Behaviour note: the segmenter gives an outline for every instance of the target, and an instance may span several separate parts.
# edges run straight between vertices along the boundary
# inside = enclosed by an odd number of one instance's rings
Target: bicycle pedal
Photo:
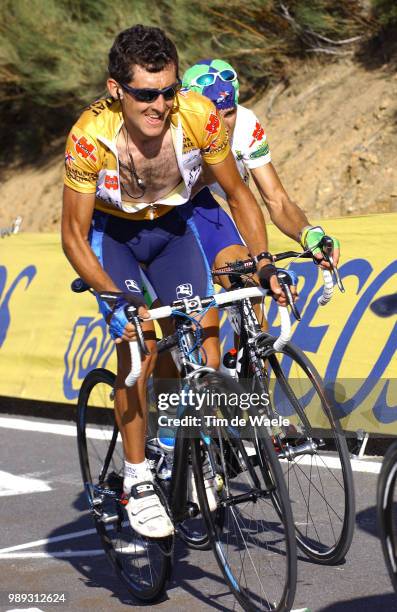
[[[106,524],[114,523],[118,521],[119,519],[119,515],[117,514],[110,515],[104,512],[98,520],[103,523]]]

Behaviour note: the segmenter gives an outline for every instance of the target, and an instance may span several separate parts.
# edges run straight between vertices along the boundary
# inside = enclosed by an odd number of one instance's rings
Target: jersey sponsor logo
[[[66,163],[65,168],[65,173],[67,178],[72,181],[80,183],[96,183],[97,179],[97,174],[95,173],[85,171],[74,167]]]
[[[228,144],[228,140],[226,137],[219,145],[218,139],[203,150],[203,153],[211,153],[215,154],[220,152],[226,148]]]
[[[193,294],[193,289],[191,284],[189,283],[184,283],[176,287],[176,294],[178,299],[181,299],[187,297],[191,297]]]
[[[102,112],[108,108],[110,108],[115,101],[111,98],[109,98],[102,100],[98,100],[89,105],[86,109],[92,111],[95,116],[99,116]]]
[[[118,190],[119,186],[118,176],[112,176],[107,174],[105,175],[104,184],[107,189],[109,189]]]
[[[183,153],[185,153],[195,148],[195,146],[191,140],[187,135],[184,135],[183,138]]]
[[[125,282],[125,284],[128,290],[134,292],[140,292],[140,288],[135,280],[131,279],[126,279]]]
[[[190,169],[186,184],[188,189],[190,189],[197,181],[200,175],[201,171],[201,164],[194,166]]]
[[[69,164],[75,161],[75,156],[74,158],[69,149],[65,153],[65,164]]]
[[[78,138],[72,133],[72,139],[75,144],[75,149],[78,155],[84,159],[91,159],[96,162],[98,160],[94,154],[96,150],[94,145],[88,142],[85,136]]]
[[[218,116],[214,113],[212,112],[209,117],[208,122],[205,128],[208,133],[212,134],[216,133],[220,125],[220,121]]]
[[[263,142],[257,149],[251,153],[250,152],[249,158],[252,159],[256,159],[265,156],[269,153],[269,146],[267,142]]]
[[[262,140],[265,134],[264,130],[259,121],[256,121],[256,124],[252,134],[253,139],[249,146],[250,148],[254,143],[255,141],[259,141]]]

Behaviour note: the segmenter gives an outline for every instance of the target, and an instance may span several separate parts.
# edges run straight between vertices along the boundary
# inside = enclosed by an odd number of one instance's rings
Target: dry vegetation
[[[266,127],[275,165],[290,193],[314,218],[367,212],[396,210],[397,188],[393,165],[397,157],[396,132],[397,103],[396,54],[397,6],[394,0],[253,0],[249,4],[238,1],[160,0],[148,10],[146,2],[115,0],[109,13],[107,0],[5,0],[0,7],[0,137],[3,145],[0,151],[1,183],[0,228],[8,225],[17,214],[22,215],[24,231],[57,231],[59,226],[62,179],[62,150],[66,132],[84,105],[101,94],[106,70],[106,55],[116,32],[130,24],[140,22],[163,26],[176,42],[180,53],[182,70],[201,57],[218,56],[230,60],[239,72],[244,103],[254,108]],[[37,20],[37,14],[45,14],[45,19]]]

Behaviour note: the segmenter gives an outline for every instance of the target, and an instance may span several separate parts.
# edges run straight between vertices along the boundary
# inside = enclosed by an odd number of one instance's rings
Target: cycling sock
[[[131,487],[139,482],[146,481],[152,481],[153,479],[152,473],[147,459],[142,462],[137,464],[130,463],[124,460],[124,478],[123,485],[124,493],[129,494],[131,490]]]

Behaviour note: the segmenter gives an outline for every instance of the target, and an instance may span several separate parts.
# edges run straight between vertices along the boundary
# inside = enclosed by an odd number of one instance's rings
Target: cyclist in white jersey
[[[251,110],[238,104],[239,86],[237,74],[231,65],[221,59],[207,59],[199,62],[186,71],[182,80],[183,85],[207,97],[215,104],[228,130],[232,150],[239,171],[245,182],[252,176],[273,223],[286,235],[299,242],[306,248],[315,246],[325,233],[322,228],[311,226],[304,212],[289,197],[281,182],[271,161],[271,155],[265,132],[259,120]],[[221,267],[228,261],[247,257],[248,252],[232,220],[215,199],[212,194],[225,198],[224,192],[209,172],[205,172],[201,182],[201,188],[191,202],[182,207],[187,218],[192,219],[211,267]],[[334,238],[334,247],[333,258],[336,265],[339,258],[339,241]],[[323,267],[327,267],[327,263],[322,260],[322,254],[318,248],[315,253]],[[221,277],[220,282],[226,287],[228,283],[227,277]]]

